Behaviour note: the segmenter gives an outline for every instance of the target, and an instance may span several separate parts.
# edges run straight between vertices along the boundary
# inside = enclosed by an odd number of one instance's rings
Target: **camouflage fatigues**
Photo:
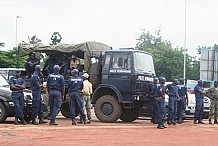
[[[217,119],[218,117],[218,88],[213,87],[211,88],[207,91],[207,95],[211,100],[210,109],[209,116],[209,120],[211,120],[214,115],[214,119]]]

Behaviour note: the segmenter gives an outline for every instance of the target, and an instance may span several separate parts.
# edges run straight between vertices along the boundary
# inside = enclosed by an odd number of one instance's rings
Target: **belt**
[[[90,96],[90,94],[84,94],[82,95],[89,96]]]
[[[16,93],[23,92],[23,90],[22,90],[18,90],[20,91],[11,91]]]

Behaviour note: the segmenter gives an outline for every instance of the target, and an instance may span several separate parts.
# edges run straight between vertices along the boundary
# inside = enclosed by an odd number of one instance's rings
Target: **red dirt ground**
[[[207,124],[203,125],[194,125],[192,120],[188,121],[181,125],[170,126],[163,130],[156,128],[156,125],[151,124],[149,119],[143,119],[137,120],[131,123],[124,123],[120,121],[113,123],[101,123],[93,115],[93,123],[85,125],[82,124],[74,126],[71,125],[71,120],[67,119],[60,115],[58,115],[57,120],[59,126],[49,126],[48,124],[40,125],[33,125],[29,124],[25,126],[23,125],[13,125],[13,118],[9,118],[5,123],[0,124],[0,145],[3,146],[13,145],[20,146],[32,146],[51,145],[55,146],[72,145],[89,146],[87,145],[95,146],[126,145],[124,146],[133,145],[166,146],[183,146],[187,145],[194,146],[218,146],[218,125],[209,125],[207,120]]]

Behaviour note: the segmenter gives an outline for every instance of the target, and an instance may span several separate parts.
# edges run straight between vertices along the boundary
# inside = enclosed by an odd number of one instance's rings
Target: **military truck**
[[[47,47],[42,45],[35,46],[29,45],[21,45],[19,49],[26,53],[31,52],[52,53],[57,55],[66,53],[71,54],[83,59],[84,64],[83,68],[80,72],[80,76],[85,71],[90,74],[90,80],[93,85],[94,92],[92,96],[92,103],[94,106],[94,110],[97,117],[100,121],[105,122],[114,122],[120,119],[126,122],[130,122],[135,120],[139,117],[140,109],[147,98],[146,95],[148,91],[148,88],[152,82],[155,74],[152,55],[146,52],[141,51],[130,48],[124,48],[116,50],[112,50],[112,48],[104,44],[96,42],[86,42],[81,44],[71,45],[62,44],[55,46],[51,46]],[[69,98],[67,93],[64,101],[61,108],[61,113],[66,117],[70,117],[69,102]],[[67,85],[66,90],[67,92]]]

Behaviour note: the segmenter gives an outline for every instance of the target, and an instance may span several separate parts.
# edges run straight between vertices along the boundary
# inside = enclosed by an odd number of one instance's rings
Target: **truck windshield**
[[[6,79],[1,75],[0,76],[0,87],[9,87],[9,85]]]
[[[153,59],[151,55],[145,53],[137,52],[135,53],[134,54],[134,67],[136,71],[141,71],[145,73],[146,74],[151,74],[155,75],[154,65],[153,63]]]

